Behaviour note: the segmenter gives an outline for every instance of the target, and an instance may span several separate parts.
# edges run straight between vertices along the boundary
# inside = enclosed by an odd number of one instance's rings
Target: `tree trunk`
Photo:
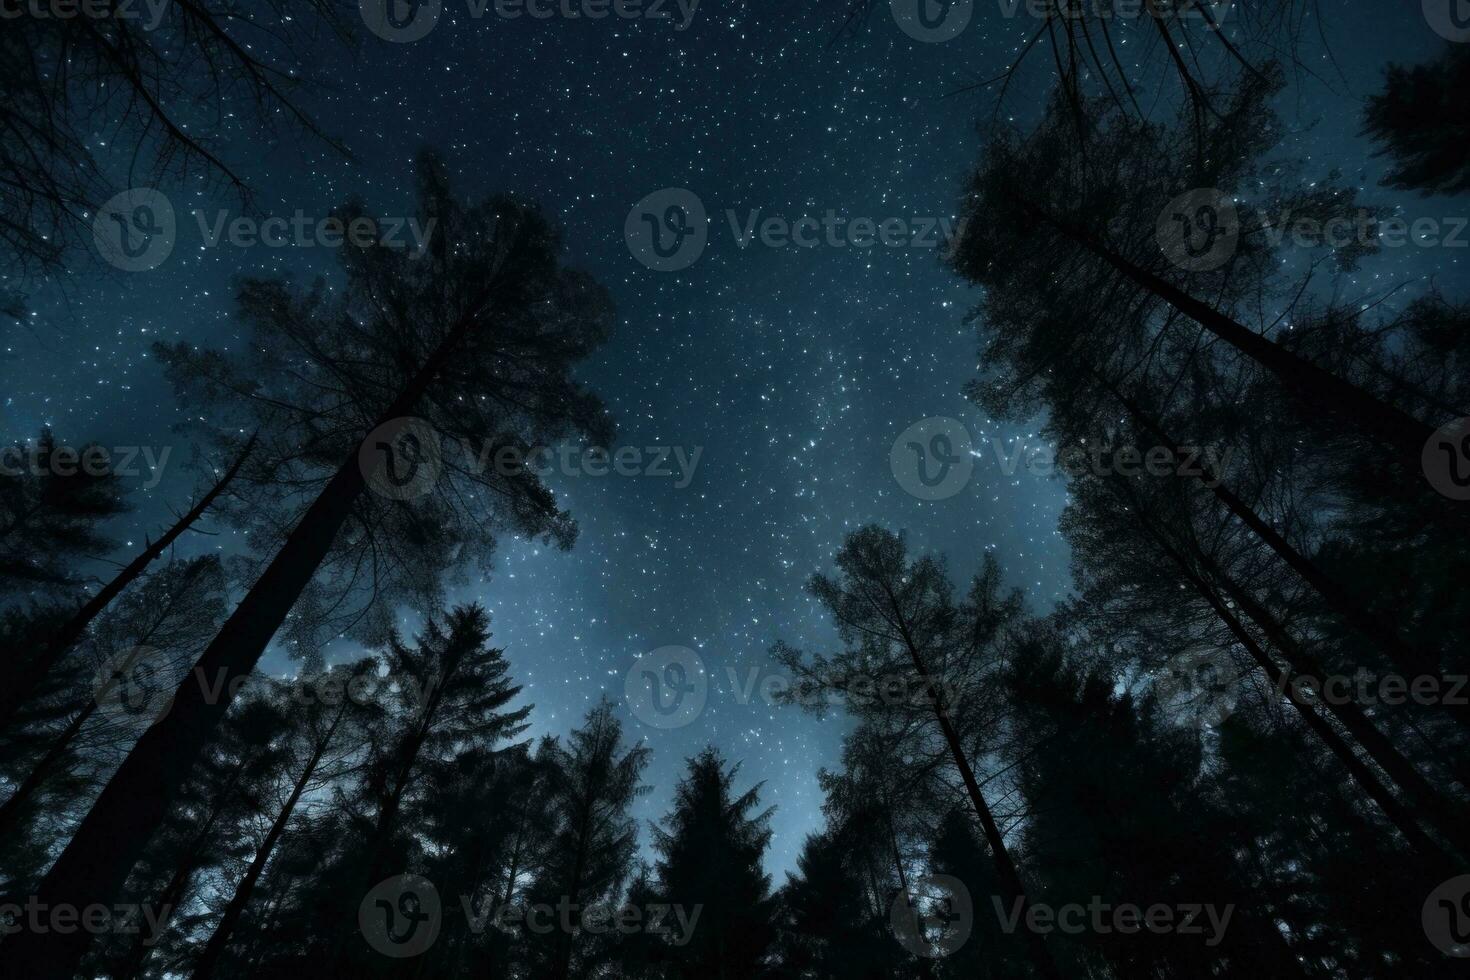
[[[256,885],[276,845],[284,833],[296,806],[314,774],[344,715],[347,703],[345,699],[327,732],[317,741],[304,769],[254,857],[245,875],[237,886],[221,918],[196,962],[191,976],[193,980],[207,980],[211,977],[228,945],[232,934],[251,898]]]
[[[1333,728],[1313,707],[1300,698],[1293,684],[1303,672],[1293,663],[1291,673],[1284,672],[1275,664],[1184,555],[1167,540],[1152,522],[1145,517],[1140,503],[1132,493],[1124,493],[1147,533],[1166,554],[1267,675],[1272,684],[1288,698],[1308,726],[1318,735],[1411,843],[1427,855],[1444,857],[1443,848],[1429,840],[1412,816]],[[1370,731],[1362,734],[1383,738],[1366,718],[1360,718]],[[1360,733],[1339,716],[1340,720],[1361,743]],[[1395,773],[1375,754],[1374,759],[1393,777]],[[1445,836],[1461,848],[1456,833],[1450,832]],[[1398,756],[1398,763],[1408,767],[1407,761]],[[1243,606],[1233,592],[1231,598]],[[1398,755],[1389,744],[1390,755]]]
[[[1310,411],[1345,422],[1366,435],[1392,446],[1401,465],[1419,475],[1422,449],[1434,430],[1415,418],[1250,329],[1146,269],[1139,267],[1091,236],[1028,204],[1025,210],[1104,261],[1129,280],[1153,294],[1274,375]]]
[[[1019,907],[1018,923],[1026,935],[1026,940],[1033,964],[1045,980],[1062,980],[1062,976],[1042,935],[1029,927],[1026,922],[1030,902],[1020,875],[982,793],[956,732],[950,721],[950,710],[941,691],[934,683],[921,654],[911,636],[896,598],[886,584],[884,588],[913,666],[929,694],[930,703],[954,762],[960,773],[973,807],[982,825],[1001,883],[1013,907]]]
[[[1274,689],[1282,691],[1309,729],[1316,734],[1412,846],[1422,854],[1443,861],[1451,860],[1444,849],[1430,839],[1408,810],[1321,714],[1297,695],[1293,682],[1297,680],[1280,669],[1239,620],[1204,581],[1191,572],[1176,553],[1173,557],[1196,590],[1266,675]]]
[[[16,715],[64,655],[81,636],[91,622],[179,537],[199,519],[234,478],[256,445],[257,436],[252,435],[229,469],[191,510],[154,543],[146,548],[50,637],[43,647],[24,667],[0,697],[0,731],[5,731],[14,723]]]
[[[1386,655],[1411,681],[1420,676],[1435,676],[1441,690],[1450,689],[1438,669],[1437,657],[1428,660],[1402,640],[1395,631],[1367,612],[1364,603],[1356,599],[1315,562],[1292,546],[1285,538],[1223,483],[1219,475],[1203,464],[1195,476],[1236,517],[1321,596],[1331,610],[1354,630],[1381,648]],[[1143,411],[1141,407],[1100,375],[1094,374],[1135,419],[1177,457],[1181,450],[1156,421]],[[1470,731],[1470,705],[1441,705],[1442,710],[1465,730]]]
[[[231,704],[233,683],[248,677],[326,555],[367,483],[355,451],[342,463],[271,562],[176,691],[171,712],[143,736],[109,782],[38,889],[38,901],[81,908],[94,903],[114,905],[133,866]],[[21,931],[5,941],[5,957],[16,974],[39,980],[69,980],[93,938],[81,929],[71,933]],[[411,413],[475,322],[473,314],[458,322],[438,349],[378,419],[373,428]],[[219,697],[208,698],[210,676],[221,681]]]

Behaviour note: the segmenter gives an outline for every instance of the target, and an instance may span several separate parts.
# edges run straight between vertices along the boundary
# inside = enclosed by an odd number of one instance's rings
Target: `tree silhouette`
[[[201,657],[196,670],[226,682],[248,675],[316,572],[334,551],[370,555],[376,543],[417,563],[389,561],[396,588],[423,593],[446,564],[480,558],[499,528],[570,544],[574,526],[533,474],[478,472],[450,463],[436,494],[415,502],[371,496],[358,452],[366,434],[420,411],[433,429],[471,450],[466,463],[487,447],[545,444],[576,435],[605,440],[611,425],[598,400],[571,379],[570,370],[604,340],[612,312],[606,296],[588,277],[560,267],[558,237],[538,210],[504,198],[469,208],[452,199],[440,166],[426,158],[419,188],[423,218],[436,220],[435,244],[421,260],[382,249],[342,249],[348,287],[335,300],[322,293],[294,298],[283,284],[247,284],[240,299],[249,319],[266,334],[251,350],[294,351],[298,367],[342,385],[335,395],[307,380],[294,383],[323,401],[295,407],[253,392],[263,381],[297,377],[290,369],[257,378],[243,390],[241,412],[262,411],[262,453],[277,485],[305,505],[276,553]],[[230,696],[207,700],[199,685],[183,685],[167,718],[146,733],[105,789],[39,889],[47,901],[87,904],[113,896],[228,706]],[[87,945],[88,936],[27,933],[9,939],[7,955],[39,976],[65,974]],[[234,376],[217,356],[195,361],[183,350],[171,359],[181,377],[195,364],[205,379]],[[396,528],[395,547],[371,530]],[[382,479],[381,455],[371,474]]]
[[[196,176],[221,180],[243,193],[246,186],[219,153],[219,138],[237,117],[251,118],[268,131],[287,119],[293,128],[335,147],[297,103],[294,92],[301,80],[296,74],[303,52],[321,34],[347,37],[339,6],[331,0],[294,4],[279,0],[185,0],[166,6],[157,24],[140,7],[111,3],[69,16],[15,16],[0,41],[0,75],[8,96],[0,110],[0,181],[9,189],[0,208],[0,251],[23,277],[52,272],[63,265],[68,247],[87,235],[85,223],[113,190],[109,155],[96,153],[96,132],[108,132],[106,143],[153,177]],[[213,120],[200,106],[217,105]]]
[[[653,828],[654,846],[659,855],[656,889],[659,901],[685,913],[687,930],[670,916],[661,926],[666,931],[667,977],[687,980],[702,977],[730,980],[763,976],[774,935],[774,908],[769,879],[760,866],[771,836],[768,824],[771,810],[758,811],[760,784],[740,794],[733,789],[740,766],[730,765],[711,747],[690,760],[687,774],[676,787],[673,806],[661,825]]]
[[[0,731],[9,725],[16,711],[33,693],[66,652],[82,635],[89,625],[186,531],[192,527],[228,487],[254,446],[254,438],[248,440],[233,463],[191,509],[157,540],[151,543],[101,589],[84,603],[65,623],[59,626],[17,674],[4,694],[0,694]]]
[[[35,443],[7,445],[0,466],[0,595],[24,590],[79,586],[81,581],[75,569],[82,561],[112,551],[112,544],[99,525],[127,511],[121,478],[112,472],[104,449],[94,444],[78,447],[59,445],[50,429],[44,429]]]
[[[542,862],[530,887],[527,901],[559,909],[565,904],[571,911],[547,936],[527,935],[534,974],[556,980],[591,975],[611,953],[608,945],[582,927],[587,908],[611,909],[632,869],[637,837],[636,826],[627,811],[635,798],[648,790],[640,781],[651,751],[645,746],[625,746],[611,703],[605,700],[590,710],[582,726],[570,732],[566,748],[552,742],[545,751],[549,780],[545,805],[558,817]]]
[[[1018,903],[1023,913],[1030,899],[992,808],[982,792],[964,737],[967,722],[974,722],[974,705],[983,703],[984,665],[998,632],[1019,613],[1019,597],[998,594],[998,572],[990,569],[978,580],[967,604],[955,604],[944,564],[931,556],[909,561],[905,538],[872,524],[848,535],[836,560],[839,578],[813,577],[809,591],[826,607],[848,648],[831,658],[817,657],[808,665],[799,651],[777,646],[776,657],[795,673],[834,689],[847,690],[856,682],[898,677],[915,697],[880,704],[872,710],[928,714],[939,731],[953,767],[959,772],[969,801],[981,825],[1009,903]],[[1034,967],[1045,977],[1059,976],[1043,936],[1028,931],[1029,951]]]
[[[94,765],[108,743],[120,743],[124,753],[136,736],[134,714],[146,713],[160,685],[171,688],[219,626],[226,611],[226,580],[216,555],[166,563],[123,596],[101,618],[95,639],[83,650],[74,650],[62,683],[52,685],[52,696],[32,703],[20,716],[23,723],[14,734],[14,751],[6,755],[17,767],[10,795],[0,807],[0,838],[14,833],[21,823],[35,817],[49,784],[73,774],[82,761]],[[52,796],[51,804],[58,810],[75,795],[64,790]],[[113,716],[99,720],[98,712],[105,704]],[[48,641],[57,634],[48,630]],[[147,723],[150,717],[135,719]]]
[[[1380,144],[1380,154],[1391,158],[1392,167],[1382,180],[1385,185],[1432,194],[1461,194],[1470,190],[1470,112],[1456,95],[1470,83],[1470,55],[1461,44],[1451,44],[1440,58],[1430,64],[1408,67],[1389,65],[1383,90],[1370,97],[1364,112],[1364,132]]]

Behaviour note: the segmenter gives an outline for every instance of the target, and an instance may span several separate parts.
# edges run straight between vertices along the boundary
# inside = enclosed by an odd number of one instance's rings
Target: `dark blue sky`
[[[625,713],[631,735],[646,736],[654,751],[640,817],[662,815],[685,758],[711,742],[765,783],[764,800],[778,807],[769,869],[790,868],[803,835],[820,823],[817,767],[834,764],[845,724],[735,697],[727,668],[743,683],[777,637],[814,648],[832,640],[824,619],[801,589],[809,574],[826,568],[844,533],[870,520],[907,530],[916,548],[948,552],[956,576],[967,576],[988,549],[1039,609],[1067,591],[1067,553],[1054,527],[1065,497],[1060,481],[1000,472],[987,450],[960,494],[926,503],[901,490],[889,468],[889,449],[899,432],[930,415],[958,418],[978,441],[1023,437],[1028,430],[989,423],[959,393],[975,368],[975,339],[963,319],[978,297],[942,269],[934,248],[738,248],[724,213],[917,219],[954,217],[959,185],[981,142],[974,123],[993,106],[987,94],[945,95],[1003,68],[1034,23],[1000,16],[998,0],[978,0],[970,28],[948,44],[922,44],[900,31],[881,3],[860,33],[833,43],[843,6],[705,0],[684,32],[669,22],[470,19],[462,0],[447,0],[441,22],[425,40],[397,46],[367,35],[356,56],[336,47],[317,52],[304,105],[355,154],[349,163],[301,137],[277,140],[238,126],[219,151],[251,181],[260,213],[324,215],[351,193],[385,215],[408,213],[414,153],[437,146],[467,194],[512,190],[538,199],[565,225],[569,259],[609,286],[619,307],[618,335],[582,374],[609,402],[620,422],[617,445],[703,447],[693,483],[619,477],[550,478],[582,525],[581,541],[569,555],[507,540],[493,576],[463,591],[493,610],[496,635],[535,708],[535,733],[566,731],[603,692],[619,700],[635,656],[671,644],[696,649],[712,676],[708,706],[690,725],[661,732]],[[153,272],[105,275],[95,262],[39,296],[30,328],[5,337],[0,382],[4,435],[19,439],[50,423],[65,440],[174,446],[174,463],[189,453],[171,428],[182,416],[147,349],[157,339],[227,347],[242,340],[231,302],[233,276],[270,270],[331,273],[328,250],[204,247],[191,217],[182,217],[175,252]],[[1413,3],[1322,2],[1340,78],[1314,39],[1304,51],[1308,65],[1332,84],[1306,79],[1282,99],[1293,148],[1319,172],[1335,166],[1411,216],[1470,214],[1470,201],[1407,198],[1374,190],[1380,168],[1356,133],[1360,102],[1389,60],[1426,61],[1442,46]],[[637,262],[623,240],[628,209],[647,194],[670,186],[693,190],[713,219],[708,248],[690,268],[660,274]],[[1467,250],[1404,248],[1374,260],[1340,287],[1350,297],[1435,274],[1452,295],[1464,295]],[[187,497],[192,475],[173,465],[121,528],[136,540]],[[1012,89],[1007,115],[1030,118],[1050,85],[1050,53],[1040,49]],[[181,214],[193,208],[240,210],[236,200],[197,183],[158,185]],[[190,549],[232,548],[231,533],[190,539]]]

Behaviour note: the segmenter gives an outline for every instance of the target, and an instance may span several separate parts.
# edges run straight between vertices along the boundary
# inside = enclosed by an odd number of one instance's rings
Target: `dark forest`
[[[1462,975],[1470,944],[1470,2],[1460,0],[870,0],[0,0],[0,974],[25,980],[483,977],[510,980],[1201,980],[1415,980]]]

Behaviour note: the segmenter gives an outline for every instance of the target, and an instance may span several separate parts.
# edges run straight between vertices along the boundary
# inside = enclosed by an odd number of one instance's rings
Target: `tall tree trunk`
[[[1176,565],[1265,675],[1274,689],[1282,691],[1309,729],[1315,733],[1411,845],[1422,854],[1443,861],[1450,860],[1449,855],[1425,833],[1412,814],[1322,715],[1298,694],[1294,683],[1298,678],[1288,674],[1277,665],[1210,586],[1192,570],[1181,555],[1169,546],[1163,545]]]
[[[909,916],[909,924],[915,936],[919,936],[919,918],[914,902],[892,818],[892,806],[885,793],[882,805],[884,820],[899,882],[901,896]],[[930,959],[920,956],[917,964],[918,976],[923,980],[933,977],[933,965]]]
[[[1358,633],[1381,648],[1386,655],[1410,680],[1422,676],[1432,676],[1439,682],[1439,690],[1448,690],[1450,686],[1438,672],[1438,657],[1426,659],[1422,652],[1413,650],[1396,632],[1367,611],[1364,603],[1353,596],[1318,564],[1295,548],[1265,520],[1233,492],[1207,464],[1202,464],[1193,475],[1235,516],[1295,572],[1315,590],[1333,612]],[[1093,372],[1099,380],[1144,428],[1177,458],[1181,450],[1160,425],[1134,401],[1101,375]],[[1470,704],[1451,705],[1442,703],[1440,707],[1460,726],[1470,732]]]
[[[0,731],[6,731],[14,722],[17,714],[66,653],[82,635],[90,623],[180,536],[202,516],[234,478],[256,445],[257,436],[253,434],[228,470],[200,500],[196,505],[155,542],[147,547],[50,637],[40,651],[29,660],[0,696]]]
[[[1126,483],[1113,483],[1124,487],[1126,498],[1144,529],[1194,587],[1242,644],[1249,640],[1248,650],[1275,683],[1291,683],[1303,676],[1322,677],[1322,671],[1268,613],[1198,548],[1191,548],[1193,559],[1202,565],[1202,574],[1148,518],[1141,501],[1126,488]],[[1459,851],[1470,857],[1465,832],[1454,820],[1445,801],[1356,705],[1335,704],[1324,699],[1330,712],[1400,788],[1411,797],[1435,829]],[[1241,621],[1232,614],[1220,616],[1226,609],[1214,595],[1209,582],[1216,582],[1284,655],[1292,671],[1280,671],[1270,660],[1257,658],[1258,646],[1247,632],[1235,632]],[[1344,744],[1345,754],[1341,758],[1351,771],[1362,761]],[[1296,690],[1277,688],[1296,706],[1300,700]],[[1365,784],[1364,788],[1382,808],[1386,803]],[[1305,715],[1301,717],[1321,736],[1323,732]],[[1337,738],[1328,744],[1335,747],[1341,739]]]
[[[1346,422],[1363,433],[1393,447],[1399,463],[1411,472],[1419,473],[1422,449],[1434,430],[1408,414],[1248,328],[1157,275],[1133,263],[1092,236],[1030,204],[1024,204],[1026,211],[1113,267],[1117,272],[1157,297],[1274,375],[1310,411]]]
[[[1062,976],[1042,935],[1029,927],[1027,917],[1030,902],[1021,878],[983,794],[957,734],[950,720],[950,709],[942,692],[929,673],[921,652],[912,638],[898,601],[885,582],[885,592],[913,667],[924,683],[933,710],[954,763],[959,771],[988,843],[1001,885],[1013,907],[1019,914],[1016,920],[1026,935],[1026,940],[1033,964],[1045,980],[1062,980]]]
[[[231,704],[233,689],[250,673],[327,554],[367,482],[354,451],[340,466],[270,563],[177,690],[170,713],[146,732],[109,782],[38,889],[38,901],[81,908],[96,903],[110,906],[117,901],[127,876]],[[4,942],[6,959],[17,974],[38,980],[69,980],[93,938],[81,929],[71,933],[21,931]],[[459,322],[400,394],[379,417],[373,428],[410,414],[455,352],[475,321],[472,314]],[[220,680],[219,697],[207,697],[209,677]]]
[[[345,713],[347,702],[345,698],[327,731],[315,744],[309,759],[242,879],[237,886],[219,921],[194,966],[191,980],[207,980],[212,976],[229,944],[233,932],[249,903],[255,888],[300,799],[311,780]]]
[[[193,585],[195,575],[191,573],[168,603],[156,611],[150,626],[135,637],[135,645],[122,665],[78,710],[64,730],[56,735],[43,756],[31,769],[0,809],[0,838],[15,833],[24,814],[25,805],[55,772],[67,749],[97,709],[112,693],[147,650],[147,645],[156,635],[156,631],[172,613],[175,601]]]

